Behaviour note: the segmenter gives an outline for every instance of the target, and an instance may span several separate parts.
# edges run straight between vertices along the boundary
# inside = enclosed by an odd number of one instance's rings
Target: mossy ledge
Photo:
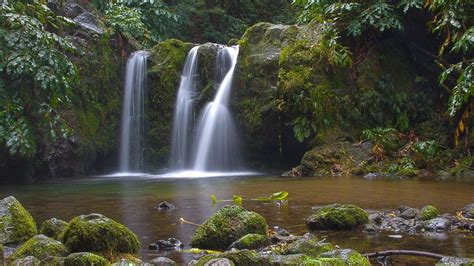
[[[334,204],[325,206],[320,209],[314,214],[307,218],[306,223],[309,229],[324,230],[347,230],[354,229],[361,225],[368,223],[368,213],[364,210],[356,205],[350,204],[341,204],[338,203]]]

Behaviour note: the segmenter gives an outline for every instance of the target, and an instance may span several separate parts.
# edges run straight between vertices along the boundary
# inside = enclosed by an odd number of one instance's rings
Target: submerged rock
[[[20,258],[15,260],[10,264],[8,265],[23,266],[33,266],[40,265],[41,263],[41,261],[37,258],[33,256],[26,256],[28,257]]]
[[[57,240],[62,240],[62,236],[65,230],[68,225],[68,223],[62,220],[56,218],[52,218],[43,222],[41,226],[40,233]]]
[[[149,264],[156,266],[172,266],[176,265],[176,262],[166,257],[158,257],[151,260]]]
[[[67,266],[77,266],[81,265],[86,266],[86,265],[103,266],[111,264],[104,258],[95,254],[87,252],[80,252],[78,253],[74,253],[70,254],[65,258],[64,265]]]
[[[167,201],[163,201],[165,202],[162,202],[156,206],[157,209],[162,210],[174,210],[177,208],[172,204],[167,202]]]
[[[425,205],[420,211],[419,218],[424,221],[429,220],[430,220],[437,217],[439,214],[439,212],[437,208],[433,206],[429,205]]]
[[[261,248],[270,244],[270,242],[267,236],[266,235],[256,234],[248,234],[235,241],[229,246],[229,250],[234,248],[237,249],[257,249]]]
[[[65,246],[60,242],[44,235],[37,235],[30,239],[13,252],[9,258],[9,260],[14,260],[25,257],[29,256],[33,256],[41,260],[51,256],[61,257],[67,255],[67,250]]]
[[[184,247],[184,243],[183,245],[182,242],[174,238],[168,238],[168,240],[159,240],[154,243],[150,244],[149,247],[150,250],[171,250],[178,249]]]
[[[364,224],[368,223],[368,215],[366,211],[355,205],[349,204],[340,204],[336,203],[331,205],[324,206],[315,213],[306,219],[306,224],[310,229],[325,230],[338,230],[353,229]]]
[[[25,241],[37,234],[36,224],[31,215],[24,208],[18,200],[15,197],[11,196],[0,200],[0,244],[17,244]]]
[[[240,238],[248,234],[260,234],[265,235],[267,230],[266,220],[260,214],[250,211],[248,211],[239,206],[234,205],[232,206],[225,206],[206,220],[202,225],[198,227],[192,237],[191,246],[204,249],[225,249],[235,241]]]
[[[73,218],[63,234],[63,242],[71,252],[82,252],[86,251],[91,252],[97,252],[112,255],[121,253],[138,254],[140,246],[140,244],[136,235],[123,225],[101,214],[91,214],[87,215],[83,215]]]

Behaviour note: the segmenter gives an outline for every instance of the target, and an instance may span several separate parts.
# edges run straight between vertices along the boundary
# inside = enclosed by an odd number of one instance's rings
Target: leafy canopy
[[[76,80],[77,76],[76,68],[65,54],[74,51],[74,46],[67,40],[54,33],[61,31],[63,27],[70,25],[74,22],[63,17],[57,16],[44,5],[38,3],[26,4],[19,2],[0,5],[0,69],[0,142],[6,146],[9,153],[14,156],[27,157],[33,157],[37,150],[37,138],[53,141],[61,137],[68,137],[70,130],[64,118],[60,116],[59,109],[67,107],[72,86]]]

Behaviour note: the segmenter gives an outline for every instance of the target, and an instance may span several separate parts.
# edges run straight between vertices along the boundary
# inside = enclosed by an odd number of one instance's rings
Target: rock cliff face
[[[401,123],[403,119],[425,121],[422,116],[429,116],[430,112],[410,112],[410,108],[415,108],[423,103],[415,99],[426,99],[426,92],[422,92],[423,84],[415,82],[417,70],[402,46],[389,39],[383,41],[369,50],[355,72],[348,67],[335,67],[329,63],[327,49],[321,44],[322,36],[320,26],[316,23],[303,26],[258,23],[247,30],[240,40],[232,40],[229,45],[240,44],[240,51],[234,81],[234,86],[231,99],[231,107],[236,118],[245,148],[244,152],[249,166],[254,168],[275,166],[280,167],[294,164],[300,160],[305,151],[316,145],[358,139],[361,130],[381,125]],[[150,121],[151,149],[159,149],[148,161],[156,166],[157,162],[164,163],[169,154],[169,148],[173,106],[185,55],[193,45],[170,39],[158,45],[152,50],[156,51],[166,49],[164,53],[152,53],[152,75],[150,83],[151,99],[167,95],[166,101],[159,105],[150,105],[150,113],[167,113]],[[197,104],[196,117],[199,113],[199,108],[212,97],[216,90],[214,75],[217,45],[208,43],[201,46],[199,53],[200,85],[196,96]],[[299,142],[295,139],[297,135],[303,136],[304,142]],[[429,99],[422,104],[429,105]],[[153,143],[153,139],[161,140]]]

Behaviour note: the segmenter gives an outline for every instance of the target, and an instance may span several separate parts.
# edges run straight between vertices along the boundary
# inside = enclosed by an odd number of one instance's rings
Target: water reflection
[[[93,178],[22,186],[0,186],[0,197],[11,195],[17,197],[32,214],[39,225],[43,220],[53,217],[68,220],[77,215],[98,212],[123,223],[138,235],[142,244],[141,255],[146,260],[165,254],[180,263],[191,261],[192,257],[189,253],[171,252],[164,253],[148,250],[148,244],[160,239],[174,237],[180,240],[189,248],[190,238],[196,227],[178,222],[180,217],[196,223],[201,223],[225,203],[212,204],[210,194],[216,194],[219,199],[232,199],[232,195],[241,195],[244,199],[243,203],[244,207],[261,213],[267,220],[270,226],[280,226],[295,234],[307,233],[303,220],[312,213],[312,207],[336,202],[357,204],[366,209],[393,209],[401,205],[420,207],[429,204],[437,206],[440,211],[453,213],[474,200],[472,183],[405,180],[366,180],[359,178],[328,178],[324,179],[259,177],[219,177],[194,179],[158,178],[140,177]],[[474,239],[472,234],[427,234],[414,236],[402,234],[400,239],[388,237],[392,233],[369,235],[358,232],[314,232],[321,238],[326,238],[342,247],[352,247],[364,252],[397,248],[422,250],[457,256],[474,257]],[[289,191],[289,200],[287,204],[266,203],[248,200],[262,196],[266,196],[278,191]],[[162,201],[170,202],[178,208],[174,211],[159,211],[154,207]]]

